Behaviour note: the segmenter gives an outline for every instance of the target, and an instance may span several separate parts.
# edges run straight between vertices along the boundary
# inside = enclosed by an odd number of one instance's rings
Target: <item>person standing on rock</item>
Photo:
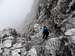
[[[48,30],[47,26],[43,26],[43,37],[41,38],[46,39],[47,39],[49,34],[49,30]]]

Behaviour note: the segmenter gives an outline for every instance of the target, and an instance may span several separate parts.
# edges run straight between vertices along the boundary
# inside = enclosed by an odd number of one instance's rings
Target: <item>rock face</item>
[[[48,49],[57,50],[58,50],[60,46],[60,42],[59,38],[51,38],[51,40],[50,38],[46,44],[46,47],[49,47],[46,49],[50,50]]]
[[[37,15],[38,15],[36,19],[37,23],[43,25],[41,26],[46,25],[47,25],[51,33],[52,32],[56,34],[56,35],[60,34],[59,35],[63,34],[66,30],[66,29],[70,29],[70,28],[74,27],[74,21],[73,23],[74,19],[73,18],[73,22],[71,18],[73,17],[71,16],[74,15],[74,12],[73,14],[74,10],[71,11],[71,7],[75,7],[73,5],[75,1],[71,0],[40,0],[39,6],[38,7],[38,11]],[[69,19],[69,20],[68,21],[68,19]],[[70,21],[72,22],[69,22]]]
[[[56,56],[56,49],[58,51],[60,47],[60,43],[61,43],[59,39],[60,38],[52,38],[48,40],[45,47],[47,47],[45,48],[51,52],[49,53],[53,55],[51,56]]]
[[[2,56],[72,56],[72,55],[74,56],[75,54],[75,49],[74,51],[75,47],[75,17],[74,19],[75,15],[75,1],[73,0],[39,0],[39,3],[36,4],[38,5],[37,10],[38,10],[37,13],[32,13],[34,14],[38,14],[34,16],[36,17],[32,17],[35,18],[31,24],[28,24],[26,27],[26,32],[23,34],[22,35],[18,34],[16,30],[11,28],[5,29],[4,30],[0,32],[0,51],[1,49],[0,54]],[[43,28],[41,27],[45,25],[47,25],[48,28],[50,33],[48,40],[43,40],[42,37],[42,30],[41,32],[40,28]],[[59,37],[62,36],[61,38]],[[34,7],[36,7],[35,5]]]
[[[63,36],[64,38],[64,35],[68,34],[68,35],[71,33],[66,33],[67,30],[73,28],[75,28],[75,22],[74,24],[75,21],[74,16],[75,12],[74,5],[75,1],[73,0],[40,0],[40,3],[39,3],[37,16],[35,20],[36,22],[35,21],[36,25],[38,22],[39,26],[40,24],[42,28],[43,25],[47,25],[49,29],[50,32],[54,34],[54,36],[59,37],[57,39],[54,37],[54,39],[49,39],[48,42],[46,41],[47,42],[46,47],[46,48],[50,48],[48,49],[52,50],[52,54],[54,54],[54,56],[56,55],[56,51],[54,50],[58,50],[60,46],[60,41],[58,40],[56,40],[60,37],[58,36]],[[32,38],[34,39],[35,38],[36,40],[36,37]],[[65,43],[64,45],[66,45]]]

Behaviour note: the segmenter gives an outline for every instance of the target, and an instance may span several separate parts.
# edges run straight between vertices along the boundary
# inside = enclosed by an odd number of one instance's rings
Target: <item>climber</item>
[[[45,26],[43,26],[43,38],[44,40],[48,38],[49,32],[48,28]]]

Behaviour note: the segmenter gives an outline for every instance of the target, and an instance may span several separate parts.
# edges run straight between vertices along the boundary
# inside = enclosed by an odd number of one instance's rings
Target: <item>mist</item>
[[[21,23],[27,19],[25,18],[26,16],[31,10],[34,0],[0,0],[0,30],[6,27],[10,27],[15,28],[18,30],[19,29],[20,31],[20,26],[24,23]]]

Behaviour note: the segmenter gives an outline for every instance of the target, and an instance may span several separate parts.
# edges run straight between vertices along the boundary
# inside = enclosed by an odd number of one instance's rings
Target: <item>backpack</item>
[[[44,29],[43,27],[43,33],[48,33],[48,30],[46,26]]]

